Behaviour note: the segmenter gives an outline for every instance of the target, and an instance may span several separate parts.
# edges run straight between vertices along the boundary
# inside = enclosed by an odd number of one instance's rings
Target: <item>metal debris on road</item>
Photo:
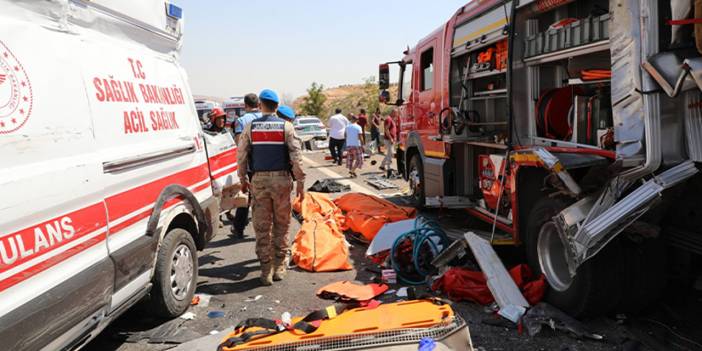
[[[245,300],[245,302],[254,302],[259,300],[264,297],[262,296],[264,295],[258,295],[254,297],[250,297]]]
[[[196,316],[195,313],[191,312],[186,312],[179,317],[182,319],[187,320],[191,320],[195,319]]]
[[[509,274],[507,270],[489,242],[472,232],[467,232],[465,237],[482,271],[487,279],[487,284],[490,291],[501,309],[511,305],[516,306],[528,307],[530,306]]]
[[[546,303],[542,302],[531,308],[524,316],[522,320],[530,336],[534,336],[540,333],[544,325],[549,326],[551,329],[564,331],[576,339],[587,338],[595,340],[602,340],[603,336],[591,332],[580,322],[558,309]]]
[[[367,179],[366,182],[367,183],[375,188],[379,190],[396,189],[400,188],[399,187],[393,183],[381,177],[377,176],[374,176]]]
[[[526,308],[522,306],[510,305],[500,309],[498,312],[499,315],[507,319],[516,324],[517,324],[522,317],[526,312]]]

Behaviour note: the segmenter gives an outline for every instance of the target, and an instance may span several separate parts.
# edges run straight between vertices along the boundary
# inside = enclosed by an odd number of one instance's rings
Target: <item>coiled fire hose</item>
[[[394,242],[391,248],[390,255],[390,260],[392,267],[395,271],[399,280],[406,284],[415,285],[420,285],[426,283],[426,277],[435,273],[435,269],[431,264],[432,259],[441,253],[450,244],[447,236],[437,222],[417,219],[415,222],[415,228],[400,235]]]

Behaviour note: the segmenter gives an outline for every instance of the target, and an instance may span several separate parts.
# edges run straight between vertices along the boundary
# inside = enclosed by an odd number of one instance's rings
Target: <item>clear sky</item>
[[[194,94],[224,97],[239,96],[268,87],[294,97],[302,95],[313,80],[329,87],[362,82],[363,77],[377,76],[378,64],[387,61],[400,59],[406,46],[412,46],[420,39],[449,19],[457,9],[470,0],[290,0],[175,0],[183,8],[185,19],[185,37],[181,60],[189,75],[190,83]]]

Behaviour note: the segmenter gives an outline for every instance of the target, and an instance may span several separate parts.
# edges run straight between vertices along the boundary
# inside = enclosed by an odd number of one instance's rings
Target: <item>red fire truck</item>
[[[530,267],[545,275],[550,285],[546,300],[574,315],[637,310],[660,295],[666,280],[666,262],[685,257],[698,268],[702,246],[702,209],[697,200],[702,194],[702,176],[698,175],[702,156],[702,59],[697,48],[702,48],[702,24],[690,17],[702,9],[680,8],[682,1],[624,0],[525,0],[519,1],[475,0],[462,7],[444,24],[405,52],[401,60],[380,65],[381,101],[392,101],[400,115],[400,144],[396,155],[398,167],[408,181],[416,206],[461,208],[486,223],[483,234],[495,245],[523,246]],[[390,69],[395,64],[399,69],[399,97],[389,97]],[[672,249],[684,250],[682,254],[670,255]]]

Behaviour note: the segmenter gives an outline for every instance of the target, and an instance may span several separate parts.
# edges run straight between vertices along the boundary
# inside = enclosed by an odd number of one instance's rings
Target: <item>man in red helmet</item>
[[[225,125],[226,121],[226,113],[220,108],[214,108],[208,115],[210,121],[210,125],[205,130],[205,131],[216,134],[219,133],[226,133]]]

